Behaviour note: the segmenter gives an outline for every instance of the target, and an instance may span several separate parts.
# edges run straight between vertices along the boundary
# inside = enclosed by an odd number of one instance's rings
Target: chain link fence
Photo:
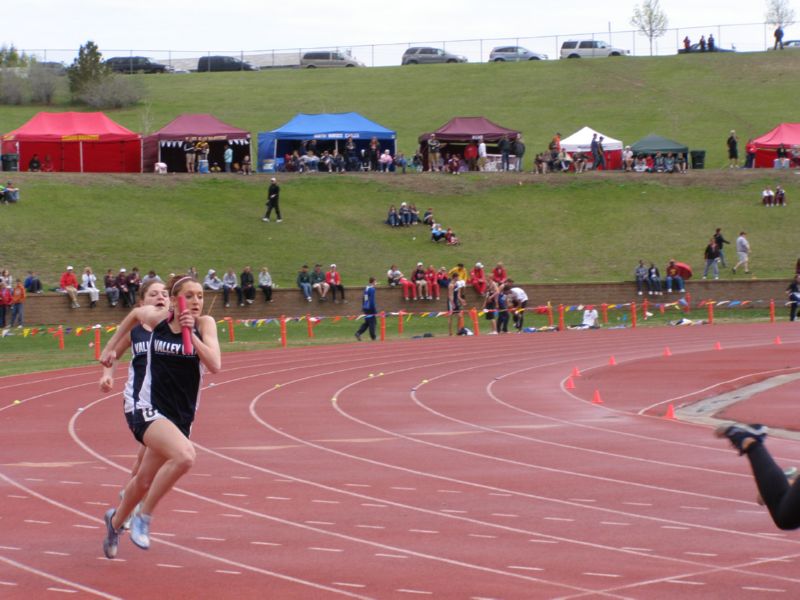
[[[589,39],[604,41],[615,47],[630,51],[633,56],[650,56],[650,41],[642,33],[634,30],[609,31],[523,37],[452,40],[433,40],[386,44],[352,45],[254,50],[174,50],[152,49],[101,49],[105,58],[117,56],[144,56],[169,66],[179,72],[197,71],[200,56],[229,56],[262,69],[299,67],[301,57],[305,52],[329,50],[351,55],[366,65],[372,67],[400,65],[403,52],[411,46],[433,46],[466,57],[469,62],[487,62],[492,49],[498,46],[522,46],[532,51],[547,55],[549,59],[559,59],[561,45],[564,41]],[[763,51],[773,46],[773,27],[766,23],[737,24],[697,26],[668,29],[665,34],[653,41],[653,55],[673,55],[683,46],[683,38],[688,37],[694,44],[703,36],[713,35],[717,48],[745,52]],[[43,62],[59,62],[69,66],[77,55],[77,49],[19,49]]]

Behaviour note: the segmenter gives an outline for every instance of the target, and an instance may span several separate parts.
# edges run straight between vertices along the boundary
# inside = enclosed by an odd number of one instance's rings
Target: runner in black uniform
[[[198,399],[202,370],[217,372],[222,367],[215,321],[211,316],[201,316],[203,305],[203,287],[190,276],[176,276],[168,284],[172,306],[178,306],[178,296],[186,300],[187,309],[178,315],[164,307],[144,306],[132,310],[106,345],[101,356],[101,363],[109,368],[116,358],[118,345],[124,341],[137,323],[152,328],[144,377],[138,392],[132,395],[132,411],[125,415],[134,436],[147,447],[140,468],[127,484],[119,506],[108,510],[105,515],[107,531],[103,546],[107,558],[115,558],[122,525],[137,503],[142,502],[141,512],[134,515],[131,526],[131,541],[142,549],[150,548],[149,529],[153,511],[160,500],[194,464],[195,450],[188,438]],[[192,331],[193,354],[186,354],[181,336],[182,327]]]

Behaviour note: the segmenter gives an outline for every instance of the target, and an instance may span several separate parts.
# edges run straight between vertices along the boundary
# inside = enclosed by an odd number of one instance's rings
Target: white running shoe
[[[140,513],[134,515],[132,520],[130,534],[131,541],[140,548],[145,550],[149,549],[150,545],[149,531],[151,520],[151,516]]]

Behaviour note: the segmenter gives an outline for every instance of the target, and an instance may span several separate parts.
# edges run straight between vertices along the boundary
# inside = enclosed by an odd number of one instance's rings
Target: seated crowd
[[[337,144],[330,148],[318,149],[318,140],[308,140],[303,142],[299,148],[284,154],[282,162],[278,163],[278,170],[290,172],[307,173],[325,171],[331,173],[355,172],[359,171],[390,172],[400,172],[405,173],[408,167],[415,169],[421,164],[421,158],[415,157],[410,165],[403,152],[398,152],[393,156],[389,148],[381,149],[378,139],[373,137],[368,148],[359,149],[354,139],[350,136],[346,141],[341,153]]]
[[[670,259],[665,270],[665,277],[662,282],[661,274],[657,266],[651,262],[647,267],[642,259],[638,263],[634,271],[634,276],[637,288],[637,295],[643,295],[646,286],[649,295],[655,295],[659,296],[663,295],[665,289],[667,293],[673,293],[673,291],[680,293],[685,293],[685,282],[682,269],[674,259]]]

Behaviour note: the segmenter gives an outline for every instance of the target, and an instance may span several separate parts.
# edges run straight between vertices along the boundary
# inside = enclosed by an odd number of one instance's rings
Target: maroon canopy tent
[[[87,113],[75,112],[49,113],[41,111],[19,128],[2,136],[2,154],[19,154],[19,170],[27,170],[31,158],[36,154],[44,170],[75,172],[141,172],[141,155],[142,147],[141,136],[121,126],[100,112]]]
[[[442,142],[442,154],[449,153],[454,153],[463,157],[464,148],[472,141],[482,138],[487,146],[487,152],[491,154],[498,153],[497,144],[503,136],[507,136],[509,140],[514,140],[521,135],[518,130],[510,129],[496,124],[484,117],[455,117],[433,132],[422,133],[419,137],[420,151],[423,156],[425,167],[427,169],[427,141],[432,133]]]
[[[166,163],[169,172],[187,172],[183,147],[186,142],[194,143],[205,140],[209,145],[209,164],[218,163],[221,168],[224,161],[223,154],[226,143],[231,146],[234,154],[233,161],[240,164],[245,155],[252,156],[250,146],[250,133],[225,123],[210,114],[186,114],[178,117],[153,134],[146,137],[144,141],[143,163],[145,172],[152,171],[156,161]]]

